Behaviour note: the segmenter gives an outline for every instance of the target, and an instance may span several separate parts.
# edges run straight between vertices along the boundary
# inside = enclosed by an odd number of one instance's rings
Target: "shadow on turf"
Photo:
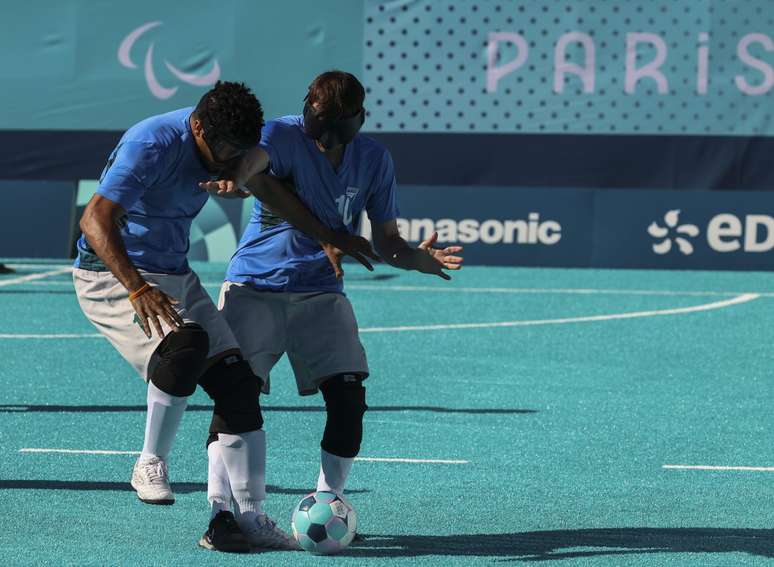
[[[36,405],[14,404],[1,404],[0,413],[81,413],[146,412],[148,408],[144,405],[123,406],[111,405]],[[438,413],[461,414],[536,414],[539,410],[512,408],[451,408],[431,406],[369,406],[368,412],[397,412],[412,411]],[[262,406],[262,411],[267,412],[312,413],[325,412],[325,406]],[[188,405],[185,411],[202,411],[211,412],[213,408],[208,405]]]
[[[546,561],[601,556],[619,556],[664,553],[725,553],[738,552],[770,558],[774,558],[774,529],[699,528],[611,528],[607,529],[564,530],[498,534],[437,536],[365,535],[365,541],[347,549],[344,554],[357,557],[412,557],[429,555],[446,556],[473,556],[500,557],[504,561]]]
[[[15,489],[30,490],[34,489],[88,491],[120,491],[133,492],[134,490],[128,482],[73,481],[47,480],[0,480],[0,490],[7,489]],[[172,483],[173,492],[184,494],[199,492],[207,492],[207,483]],[[268,485],[265,490],[271,494],[307,495],[310,489],[292,488],[286,488]],[[369,490],[352,490],[347,493],[367,493]]]

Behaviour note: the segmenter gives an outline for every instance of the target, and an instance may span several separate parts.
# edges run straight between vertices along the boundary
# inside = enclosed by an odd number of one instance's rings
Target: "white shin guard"
[[[157,456],[166,460],[171,450],[173,442],[187,405],[187,397],[181,397],[173,396],[162,391],[149,381],[147,393],[147,414],[144,444],[142,452],[143,457]]]
[[[262,504],[265,499],[265,480],[266,446],[265,432],[260,430],[239,434],[228,434],[218,433],[218,442],[221,457],[226,469],[233,499],[235,506],[235,515],[240,523],[252,521],[256,516],[262,513]]]
[[[207,484],[208,490],[208,500],[210,504],[212,518],[220,511],[229,511],[231,507],[232,494],[227,471],[222,457],[220,443],[218,439],[208,445],[208,480]]]
[[[355,459],[336,456],[321,448],[321,464],[317,487],[317,491],[324,491],[333,492],[341,496],[343,493],[345,484],[353,463]]]

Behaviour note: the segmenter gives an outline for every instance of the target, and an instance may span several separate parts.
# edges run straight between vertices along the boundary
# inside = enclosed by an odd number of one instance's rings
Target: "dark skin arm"
[[[125,215],[124,209],[116,203],[99,195],[94,195],[86,207],[80,222],[80,227],[88,242],[105,265],[129,292],[137,291],[147,283],[131,262],[127,254],[117,223],[119,219]],[[155,287],[153,287],[132,302],[147,337],[151,337],[151,324],[160,338],[165,336],[160,321],[163,321],[174,330],[184,323],[172,305],[178,302]]]
[[[263,149],[255,148],[244,157],[236,171],[226,174],[218,181],[201,182],[199,186],[214,195],[221,197],[244,197],[244,188],[295,227],[320,241],[333,267],[337,277],[342,277],[340,257],[343,254],[350,255],[372,272],[373,268],[369,260],[380,260],[368,241],[360,236],[334,232],[313,216],[293,191],[276,178],[259,172],[265,171],[269,163],[269,156]],[[337,257],[333,252],[334,248],[341,251]]]
[[[368,259],[379,261],[378,257],[367,240],[359,236],[346,233],[337,233],[328,228],[309,212],[297,196],[283,185],[281,181],[269,175],[256,175],[247,182],[246,186],[255,196],[297,228],[308,234],[321,242],[323,249],[330,260],[337,278],[343,277],[340,259],[332,251],[336,249],[340,250],[354,258],[369,270],[373,272],[373,267]]]
[[[459,246],[452,246],[441,249],[433,247],[439,235],[434,233],[417,247],[413,248],[400,236],[396,221],[392,220],[381,224],[375,224],[372,228],[375,248],[388,263],[396,267],[407,270],[416,270],[420,272],[438,276],[446,280],[452,279],[444,270],[459,270],[463,261],[462,257],[454,255],[463,249]]]

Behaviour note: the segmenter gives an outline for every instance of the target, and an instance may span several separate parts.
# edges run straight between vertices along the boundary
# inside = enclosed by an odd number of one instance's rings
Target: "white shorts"
[[[152,339],[147,337],[135,317],[136,313],[128,297],[129,293],[110,271],[99,272],[75,268],[73,272],[74,285],[80,306],[88,319],[113,345],[147,383],[149,378],[147,372],[150,359],[162,340],[153,329]],[[157,274],[139,271],[145,280],[179,302],[174,306],[185,323],[196,323],[205,329],[209,336],[209,356],[211,357],[239,347],[227,324],[202,286],[197,275],[192,271],[185,274]],[[161,321],[165,335],[171,329],[165,322]]]
[[[359,339],[357,322],[350,302],[344,295],[330,292],[297,293],[258,291],[248,286],[227,281],[222,286],[219,301],[219,307],[238,342],[244,356],[251,365],[253,372],[264,380],[264,394],[269,392],[270,371],[283,355],[287,354],[295,375],[299,395],[316,394],[320,384],[330,377],[341,374],[354,374],[366,379],[369,373],[365,351]]]

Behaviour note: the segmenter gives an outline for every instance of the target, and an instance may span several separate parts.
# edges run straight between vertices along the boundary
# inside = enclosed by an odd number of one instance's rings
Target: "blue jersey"
[[[132,127],[125,133],[111,154],[101,176],[97,194],[120,205],[127,213],[121,224],[120,232],[129,257],[135,267],[154,273],[183,273],[189,271],[186,255],[189,248],[189,235],[192,221],[207,201],[209,194],[198,186],[198,182],[209,180],[211,176],[200,159],[189,121],[193,108],[189,107],[146,119]],[[83,236],[78,241],[78,254],[74,267],[100,271],[107,270]]]
[[[346,146],[341,164],[336,170],[304,130],[302,116],[287,116],[267,123],[263,130],[261,145],[269,154],[272,175],[293,180],[299,198],[322,223],[336,231],[357,232],[361,211],[366,210],[372,223],[381,223],[397,218],[394,166],[390,154],[382,145],[364,135],[358,135]],[[226,276],[227,281],[244,283],[261,290],[296,292],[329,291],[342,293],[342,282],[336,279],[332,267],[317,241],[273,215],[256,200],[250,221],[232,258]]]

